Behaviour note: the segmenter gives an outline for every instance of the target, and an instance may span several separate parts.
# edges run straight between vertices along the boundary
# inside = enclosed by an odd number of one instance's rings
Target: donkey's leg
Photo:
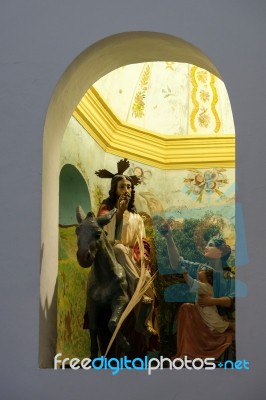
[[[91,352],[90,357],[92,360],[98,357],[98,346],[97,331],[90,329],[89,328],[90,336],[91,345],[90,348]]]
[[[91,355],[90,353],[90,358],[93,359],[98,357],[98,349],[99,351],[98,344],[98,339],[97,330],[98,332],[97,325],[97,305],[91,300],[89,304],[89,310],[88,308],[89,314],[89,322],[90,342],[90,349]]]
[[[109,329],[112,334],[115,330],[117,326],[121,316],[125,308],[128,303],[128,297],[126,296],[121,296],[116,299],[112,301],[111,307],[112,311],[112,315],[109,321],[108,326]],[[131,347],[129,343],[124,336],[119,330],[116,337],[116,338],[119,345],[122,351],[127,352],[131,350]]]

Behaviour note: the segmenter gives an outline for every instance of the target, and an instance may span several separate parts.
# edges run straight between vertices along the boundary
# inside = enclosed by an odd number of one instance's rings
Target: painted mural
[[[180,288],[186,286],[182,274],[173,274],[168,255],[165,237],[161,234],[156,221],[164,221],[171,229],[174,240],[183,258],[192,262],[205,263],[204,249],[208,241],[213,237],[224,238],[232,250],[228,263],[230,270],[230,279],[234,277],[235,243],[235,168],[209,168],[178,170],[161,170],[129,159],[130,166],[125,174],[138,176],[140,183],[136,188],[135,202],[137,210],[144,220],[147,238],[151,249],[151,272],[159,271],[154,283],[157,299],[156,314],[160,343],[157,353],[172,357],[176,351],[176,334],[177,330],[176,315],[177,309],[184,300],[180,294]],[[65,132],[61,152],[61,172],[68,164],[77,170],[77,176],[81,179],[86,190],[76,190],[75,185],[69,188],[70,194],[66,196],[66,187],[60,199],[60,215],[64,215],[64,220],[60,221],[59,236],[58,308],[58,329],[57,352],[63,353],[64,357],[76,357],[83,358],[88,356],[90,338],[87,330],[83,330],[83,319],[86,303],[86,288],[89,271],[81,268],[76,261],[75,209],[68,204],[82,204],[86,212],[91,211],[97,213],[102,200],[108,196],[110,179],[100,179],[94,172],[104,167],[113,172],[117,163],[121,158],[104,152],[73,117]],[[142,86],[139,90],[132,112],[140,115],[144,110],[144,91],[149,72],[146,68],[143,77]],[[208,113],[201,111],[195,98],[193,117],[194,125],[206,122]],[[215,117],[215,91],[210,98],[202,88],[201,101],[208,101]],[[197,76],[197,71],[192,71],[199,84],[204,81],[204,77]],[[185,300],[192,303],[196,299],[186,293]],[[213,123],[218,130],[219,118],[214,118]],[[72,197],[71,201],[66,202],[66,197]]]
[[[124,122],[165,135],[212,134],[234,134],[234,122],[228,94],[223,81],[206,70],[194,65],[169,61],[163,62],[155,62],[134,64],[121,67],[111,72],[100,79],[93,85],[117,116]]]

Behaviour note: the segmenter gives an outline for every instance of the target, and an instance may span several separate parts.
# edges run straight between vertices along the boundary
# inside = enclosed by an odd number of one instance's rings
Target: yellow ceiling
[[[73,115],[105,151],[163,169],[168,169],[218,167],[235,167],[235,136],[233,118],[229,99],[225,86],[221,80],[207,71],[189,64],[157,62],[153,63],[134,64],[122,67],[106,75],[94,84],[87,92],[78,105]]]

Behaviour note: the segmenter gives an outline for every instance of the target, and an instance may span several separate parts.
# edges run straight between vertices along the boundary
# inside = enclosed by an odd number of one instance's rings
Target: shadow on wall
[[[57,342],[57,336],[53,333],[57,331],[57,312],[54,312],[54,310],[57,310],[57,288],[58,284],[56,279],[56,281],[53,294],[51,304],[48,303],[48,299],[46,297],[43,305],[40,299],[39,310],[39,319],[40,327],[44,327],[42,328],[45,329],[45,333],[50,340],[46,342],[46,346],[41,348],[39,355],[39,363],[40,367],[43,367],[42,362],[43,354],[47,353],[56,354]],[[41,260],[41,266],[42,262],[44,250],[44,244],[42,244],[40,256]],[[50,365],[45,365],[45,367],[52,367],[52,365],[48,364]],[[40,335],[44,333],[40,331]],[[49,321],[49,324],[46,322]]]

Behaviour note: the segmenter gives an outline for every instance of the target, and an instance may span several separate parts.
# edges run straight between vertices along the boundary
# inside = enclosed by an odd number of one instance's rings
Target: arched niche
[[[90,195],[87,185],[82,175],[74,165],[67,164],[62,167],[60,174],[59,191],[59,224],[64,226],[76,224],[76,206],[81,205],[84,210],[91,210],[91,206]]]
[[[60,174],[59,165],[61,142],[68,123],[78,103],[90,86],[101,77],[111,71],[124,65],[152,61],[163,61],[168,60],[193,64],[203,68],[220,78],[220,74],[214,64],[201,50],[182,39],[167,34],[154,32],[128,32],[114,35],[99,41],[86,49],[72,62],[62,75],[56,86],[49,104],[44,127],[43,146],[42,202],[41,262],[40,285],[40,324],[39,355],[39,366],[43,368],[53,367],[53,358],[55,354],[56,342],[56,291],[58,268],[58,232],[59,210],[59,178]]]

